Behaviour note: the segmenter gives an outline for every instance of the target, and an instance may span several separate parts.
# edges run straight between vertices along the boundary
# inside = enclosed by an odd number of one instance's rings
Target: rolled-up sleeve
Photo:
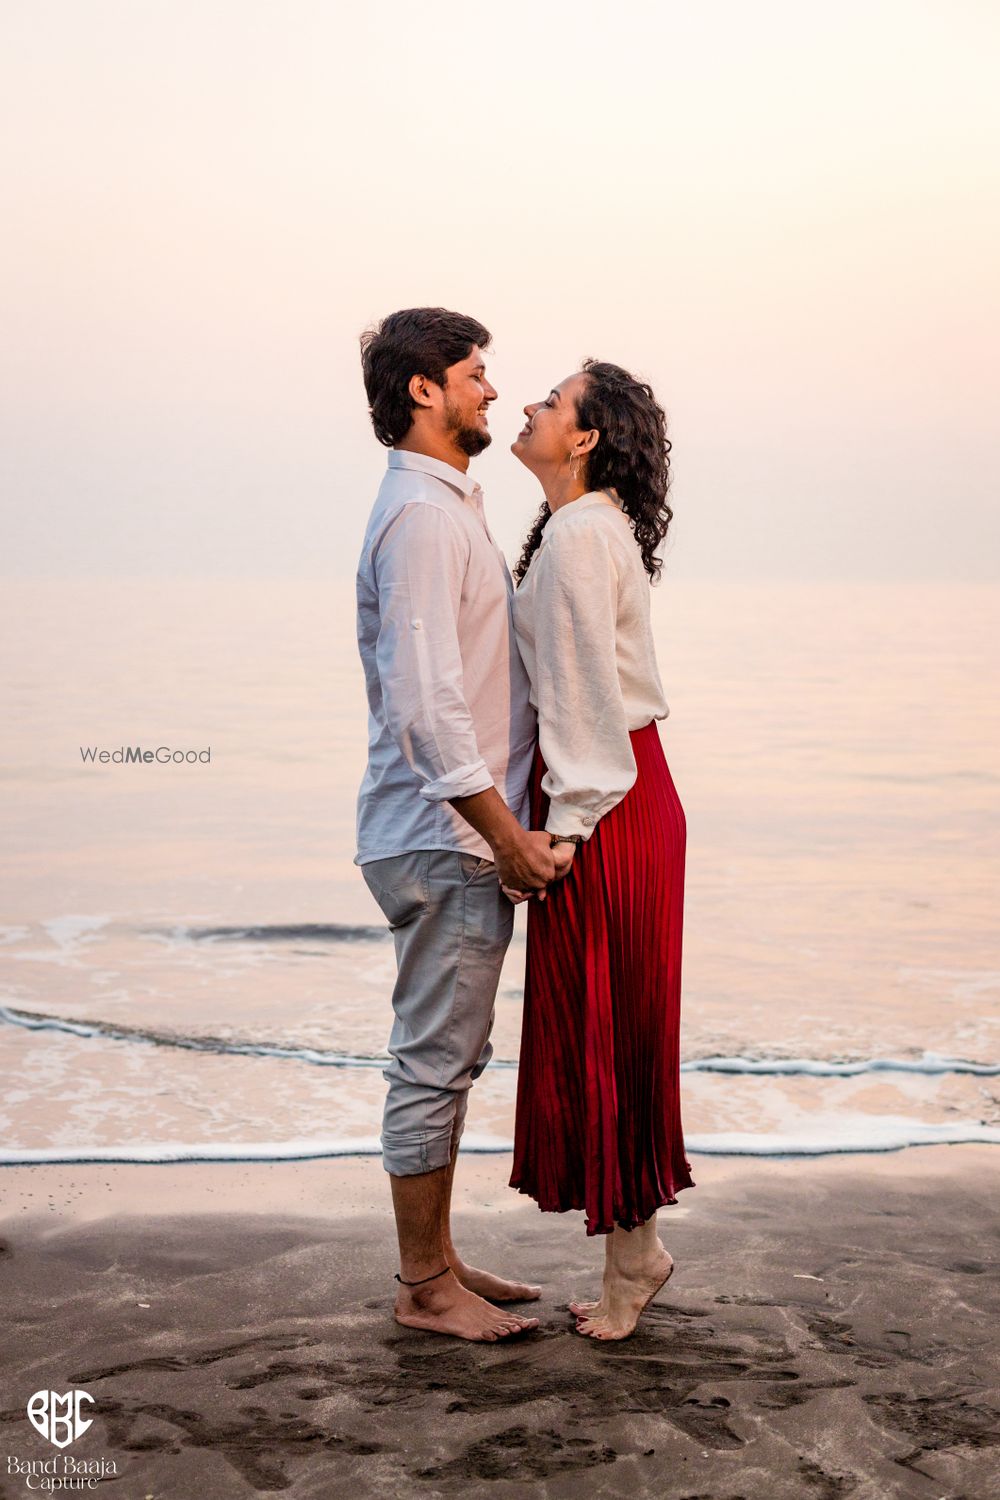
[[[537,663],[536,689],[540,750],[547,769],[541,785],[550,800],[547,831],[590,838],[599,819],[620,802],[635,782],[637,772],[617,668],[616,637],[618,574],[605,537],[599,526],[570,522],[556,531],[538,556],[534,598]]]
[[[463,667],[458,634],[458,619],[470,542],[444,510],[427,502],[405,505],[381,537],[373,563],[381,619],[375,654],[387,726],[405,759],[422,783],[419,794],[432,803],[473,795],[494,786],[493,777],[479,751],[473,721],[463,690]]]

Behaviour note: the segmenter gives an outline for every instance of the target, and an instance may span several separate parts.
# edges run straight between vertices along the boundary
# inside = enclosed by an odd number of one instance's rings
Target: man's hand
[[[518,828],[518,835],[497,846],[494,851],[497,871],[501,885],[519,893],[539,892],[539,899],[544,899],[545,887],[556,878],[556,861],[549,843],[549,835],[543,831],[528,832]]]
[[[517,893],[537,894],[539,899],[544,899],[546,886],[555,878],[556,864],[549,842],[549,834],[543,831],[528,832],[523,828],[494,786],[464,798],[451,799],[452,804],[464,819],[476,830],[492,849],[500,884]]]
[[[558,881],[566,877],[571,869],[577,848],[576,844],[561,843],[551,847],[555,864],[555,880]],[[547,891],[535,892],[513,888],[502,882],[500,887],[515,906],[527,900],[535,893],[539,899],[545,899]]]

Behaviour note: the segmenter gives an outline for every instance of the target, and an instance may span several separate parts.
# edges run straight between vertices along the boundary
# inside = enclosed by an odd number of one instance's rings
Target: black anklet
[[[404,1281],[398,1273],[393,1277],[402,1285],[408,1287],[415,1287],[438,1278],[447,1273],[451,1269],[450,1265],[446,1265],[442,1270],[429,1277],[416,1281]]]

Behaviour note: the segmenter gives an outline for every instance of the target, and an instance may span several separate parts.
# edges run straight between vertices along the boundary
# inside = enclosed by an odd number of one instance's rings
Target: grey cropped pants
[[[423,1174],[447,1165],[464,1128],[469,1088],[490,1061],[495,999],[503,960],[512,935],[514,907],[501,891],[493,862],[455,851],[422,850],[364,863],[361,870],[393,933],[398,973],[392,996],[394,1020],[388,1045],[391,1059],[383,1074],[388,1083],[381,1136],[385,1171],[400,1176]]]

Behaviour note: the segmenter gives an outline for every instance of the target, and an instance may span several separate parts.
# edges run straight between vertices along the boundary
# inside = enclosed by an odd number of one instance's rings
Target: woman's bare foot
[[[607,1340],[619,1340],[629,1337],[634,1331],[642,1313],[669,1278],[673,1269],[673,1260],[657,1239],[658,1253],[642,1267],[631,1267],[627,1272],[619,1266],[610,1267],[606,1275],[604,1294],[595,1311],[580,1316],[576,1326],[581,1335]]]
[[[606,1240],[606,1258],[601,1299],[595,1303],[571,1303],[570,1308],[577,1318],[577,1331],[585,1336],[609,1340],[624,1339],[632,1334],[644,1309],[668,1279],[673,1269],[673,1261],[657,1235],[655,1212],[647,1221],[631,1230],[616,1227]]]
[[[492,1302],[509,1302],[537,1300],[542,1292],[540,1286],[509,1280],[469,1266],[456,1257],[450,1260],[452,1271],[462,1286],[482,1298]]]
[[[609,1254],[606,1263],[601,1294],[597,1301],[577,1301],[568,1303],[569,1310],[577,1317],[587,1317],[604,1316],[609,1312],[608,1301],[608,1285],[612,1269],[612,1261]]]
[[[613,1263],[615,1234],[622,1231],[615,1231],[605,1236],[605,1264],[604,1281],[600,1298],[595,1301],[584,1301],[570,1302],[568,1306],[570,1311],[577,1317],[594,1317],[605,1316],[608,1311],[606,1288],[610,1269]]]
[[[568,1306],[570,1311],[577,1317],[585,1317],[604,1316],[607,1312],[607,1307],[604,1292],[598,1301],[580,1302],[570,1302]]]
[[[423,1286],[410,1288],[400,1284],[394,1310],[395,1320],[403,1325],[474,1341],[492,1342],[518,1335],[538,1326],[538,1318],[526,1318],[511,1312],[503,1312],[459,1283],[452,1272]]]

